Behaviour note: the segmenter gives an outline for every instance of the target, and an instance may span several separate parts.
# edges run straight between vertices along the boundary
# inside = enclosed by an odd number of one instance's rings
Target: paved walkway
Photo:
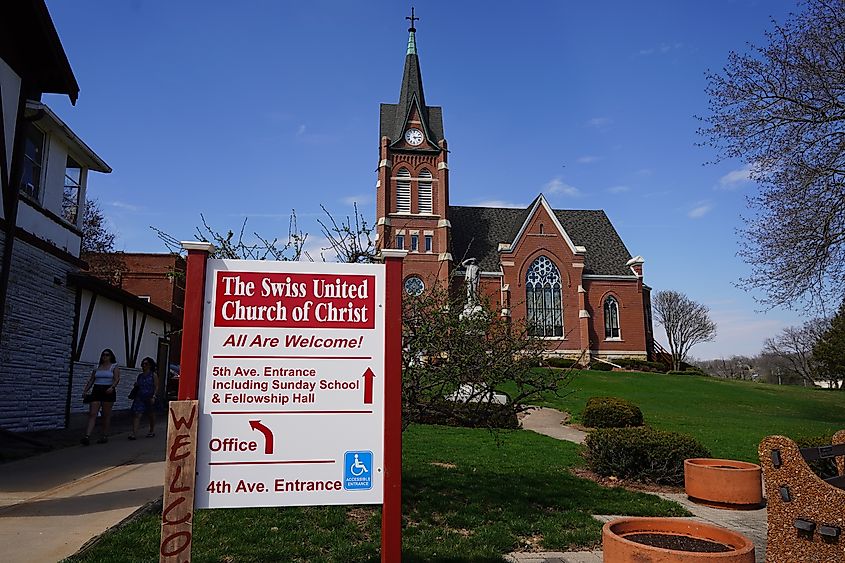
[[[745,535],[754,542],[756,563],[764,563],[767,532],[767,522],[766,509],[746,511],[723,510],[695,504],[683,493],[654,493],[663,498],[674,501],[683,506],[694,515],[691,519],[724,527]],[[586,436],[585,432],[566,426],[567,415],[554,409],[540,408],[528,412],[522,420],[523,428],[558,439],[582,444]],[[603,562],[601,550],[572,552],[514,552],[505,557],[510,561],[516,563],[599,563]],[[593,517],[604,523],[619,516],[610,515],[597,515]]]
[[[557,410],[543,407],[528,411],[522,420],[522,428],[529,430],[560,440],[583,444],[587,434],[580,430],[565,425],[568,415]]]
[[[126,433],[116,434],[109,443],[67,447],[24,459],[0,465],[0,541],[3,562],[43,562],[58,561],[75,553],[88,541],[123,520],[145,504],[161,496],[163,488],[165,429],[161,423],[157,436],[149,439],[142,437],[135,441],[128,441]]]

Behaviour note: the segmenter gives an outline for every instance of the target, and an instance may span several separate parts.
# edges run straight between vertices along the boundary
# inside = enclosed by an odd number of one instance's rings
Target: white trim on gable
[[[535,215],[541,204],[557,229],[566,242],[573,254],[582,255],[586,253],[586,248],[582,246],[576,246],[562,226],[542,193],[541,192],[535,203],[513,241],[512,241],[507,249],[503,248],[505,243],[500,243],[499,248],[499,252],[511,252],[517,247],[520,240],[524,234],[530,222]]]

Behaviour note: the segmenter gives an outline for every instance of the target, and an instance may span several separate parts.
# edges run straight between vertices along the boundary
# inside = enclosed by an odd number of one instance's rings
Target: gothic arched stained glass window
[[[609,296],[605,299],[604,306],[604,313],[605,335],[605,339],[613,339],[620,338],[619,311],[618,303],[615,297]]]
[[[537,336],[552,337],[563,337],[561,289],[562,285],[560,272],[553,262],[545,256],[540,256],[529,267],[526,276],[526,287],[527,321],[529,325],[530,334]]]

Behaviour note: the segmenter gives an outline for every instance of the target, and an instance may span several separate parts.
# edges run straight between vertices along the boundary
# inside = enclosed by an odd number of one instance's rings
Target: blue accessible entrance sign
[[[372,488],[372,469],[373,453],[370,451],[347,451],[344,456],[344,479],[343,486],[345,490],[368,490]]]

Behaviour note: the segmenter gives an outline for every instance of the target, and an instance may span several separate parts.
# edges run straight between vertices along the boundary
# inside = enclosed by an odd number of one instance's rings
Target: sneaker
[[[97,440],[97,444],[104,444],[108,442],[108,436],[103,435]]]
[[[131,440],[136,440],[136,436],[133,434],[132,434],[128,436],[128,439]]]
[[[90,445],[90,437],[87,435],[86,435],[81,438],[80,442],[83,446],[87,446]]]
[[[147,438],[151,438],[155,437],[155,433],[153,432],[149,432],[146,436]]]

